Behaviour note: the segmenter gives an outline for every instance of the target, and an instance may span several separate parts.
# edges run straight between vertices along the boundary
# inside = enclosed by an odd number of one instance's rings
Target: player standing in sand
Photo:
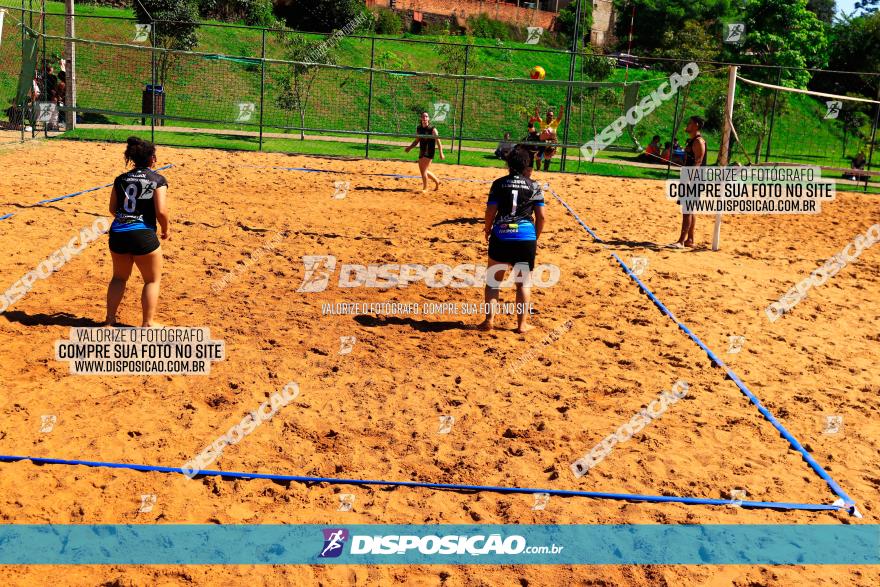
[[[550,161],[557,151],[556,145],[558,140],[558,128],[564,116],[564,107],[560,107],[560,117],[556,118],[552,108],[548,109],[546,118],[543,124],[543,128],[540,133],[540,140],[546,144],[546,146],[541,146],[538,151],[538,166],[540,169],[540,161],[543,161],[543,171],[549,171]]]
[[[153,321],[158,301],[163,260],[160,242],[156,234],[158,222],[163,240],[170,239],[166,192],[168,184],[165,178],[150,169],[156,162],[155,145],[135,137],[129,137],[124,157],[126,164],[133,164],[133,169],[117,177],[114,181],[110,199],[109,210],[115,217],[109,231],[109,244],[113,265],[113,276],[108,286],[106,324],[113,326],[116,322],[117,311],[124,294],[127,281],[131,274],[133,265],[137,266],[144,280],[141,299],[143,328],[160,326]]]
[[[690,138],[686,141],[684,165],[688,167],[700,167],[706,165],[707,157],[707,147],[705,139],[700,134],[705,121],[699,116],[693,116],[689,118],[685,129]],[[682,225],[679,240],[667,246],[671,248],[680,249],[687,247],[693,247],[694,243],[695,224],[696,214],[682,214]],[[680,199],[677,204],[681,205]]]
[[[439,188],[440,182],[436,175],[429,171],[429,167],[435,155],[435,144],[440,156],[441,160],[445,159],[440,139],[436,128],[430,125],[430,118],[427,112],[423,112],[421,115],[420,123],[416,130],[417,138],[404,150],[408,152],[418,144],[419,146],[419,168],[423,183],[423,188],[422,192],[427,192],[427,182],[429,177],[435,184],[435,191]],[[420,138],[424,136],[429,138]]]
[[[527,322],[530,299],[530,275],[535,263],[537,241],[545,224],[543,192],[539,185],[530,179],[530,154],[524,147],[518,146],[507,158],[509,174],[494,181],[491,187],[485,213],[484,233],[488,241],[488,259],[487,282],[485,289],[486,318],[478,327],[482,330],[492,330],[494,323],[494,315],[500,292],[499,287],[509,266],[514,266],[515,276],[517,311],[517,333],[523,333],[533,329]]]

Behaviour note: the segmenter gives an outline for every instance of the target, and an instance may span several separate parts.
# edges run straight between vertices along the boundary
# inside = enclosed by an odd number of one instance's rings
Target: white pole
[[[729,69],[727,99],[724,112],[724,116],[718,162],[718,166],[727,166],[729,162],[729,142],[731,131],[735,94],[737,71],[737,66],[730,66]],[[720,235],[722,219],[722,214],[718,213],[715,219],[712,248],[714,252],[720,249]]]
[[[76,92],[76,68],[75,45],[74,41],[66,41],[66,89],[65,104],[69,109],[65,118],[66,122],[66,130],[73,130],[76,126],[76,109],[75,111],[77,97]],[[72,39],[75,35],[74,12],[74,0],[65,0],[67,17],[65,18],[66,30],[66,36]]]
[[[5,9],[0,8],[0,43],[2,43],[2,38],[3,24],[5,12],[6,12]]]

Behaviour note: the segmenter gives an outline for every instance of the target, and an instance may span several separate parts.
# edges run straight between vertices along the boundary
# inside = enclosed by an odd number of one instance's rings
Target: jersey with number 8
[[[117,199],[115,218],[110,230],[115,232],[150,229],[156,231],[156,220],[154,196],[157,189],[168,185],[167,181],[162,175],[158,174],[147,168],[132,170],[117,177],[114,182]]]

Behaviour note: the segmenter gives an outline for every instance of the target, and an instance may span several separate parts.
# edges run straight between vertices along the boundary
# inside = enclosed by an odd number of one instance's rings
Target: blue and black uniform
[[[435,154],[435,138],[433,135],[435,128],[432,126],[424,127],[420,124],[417,128],[416,132],[419,137],[427,135],[431,137],[430,139],[426,138],[419,138],[419,157],[433,159]]]
[[[497,210],[489,240],[489,256],[492,260],[507,264],[528,263],[530,269],[534,268],[536,252],[537,235],[534,223],[534,209],[545,205],[543,193],[539,185],[530,179],[518,174],[512,173],[494,181],[490,189],[487,205],[497,205]]]
[[[114,182],[117,200],[114,220],[110,228],[109,239],[110,250],[118,254],[147,255],[161,246],[155,230],[157,225],[154,198],[156,189],[168,186],[166,178],[148,168],[136,168],[117,177]]]

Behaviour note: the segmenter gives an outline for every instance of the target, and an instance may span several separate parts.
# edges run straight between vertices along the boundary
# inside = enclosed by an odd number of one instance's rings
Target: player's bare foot
[[[435,186],[434,191],[438,191],[441,183],[438,179],[434,179]]]
[[[518,327],[515,331],[516,333],[521,334],[534,330],[535,326],[528,324],[523,324],[522,326]]]
[[[152,323],[146,323],[142,325],[142,328],[166,328],[166,326],[155,322],[150,322]]]
[[[694,241],[692,240],[687,240],[683,243],[684,247],[693,247],[694,245]]]
[[[494,321],[492,320],[486,319],[475,328],[481,331],[491,331],[494,327]]]

